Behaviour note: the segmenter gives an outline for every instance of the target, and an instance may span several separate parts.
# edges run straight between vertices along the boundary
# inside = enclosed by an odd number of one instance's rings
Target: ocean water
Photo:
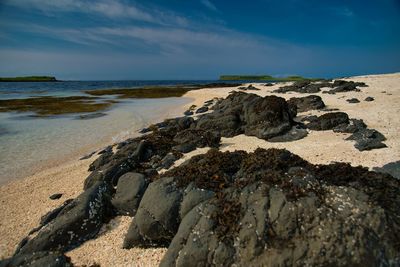
[[[124,140],[135,135],[142,128],[163,118],[177,115],[177,109],[190,102],[189,98],[175,98],[147,99],[125,99],[104,112],[106,116],[86,120],[76,119],[77,114],[38,118],[29,113],[0,112],[0,184],[32,174],[37,171],[46,167],[54,166],[68,159],[75,159],[108,144]],[[39,96],[61,96],[84,95],[83,90],[91,90],[103,88],[133,88],[143,86],[160,85],[196,84],[213,82],[217,81],[86,81],[82,82],[72,81],[71,82],[31,83],[0,83],[0,99],[6,99],[25,98]]]

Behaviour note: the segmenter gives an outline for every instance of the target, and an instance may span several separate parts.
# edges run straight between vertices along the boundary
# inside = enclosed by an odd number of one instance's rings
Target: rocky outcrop
[[[116,209],[117,213],[120,215],[125,215],[134,216],[138,207],[142,197],[148,185],[148,182],[143,174],[129,172],[125,174],[120,177],[118,182],[116,192],[112,200],[112,204]]]
[[[45,267],[43,266],[50,267],[72,267],[73,265],[68,257],[59,252],[40,252],[42,251],[32,254],[28,254],[18,255],[13,257],[9,259],[1,260],[0,263],[0,267],[16,267],[14,266],[23,267]]]
[[[143,198],[125,240],[125,247],[169,244],[168,250],[162,261],[160,266],[187,266],[194,263],[204,265],[231,265],[250,266],[261,263],[267,266],[294,265],[298,266],[311,265],[333,265],[337,266],[362,265],[379,265],[386,262],[390,266],[395,266],[400,263],[398,242],[400,226],[400,182],[389,175],[372,172],[365,168],[355,167],[342,163],[327,165],[313,165],[285,150],[269,149],[269,150],[257,149],[253,154],[240,151],[223,153],[213,149],[206,154],[194,157],[188,162],[167,172],[151,183]],[[154,202],[157,195],[158,201],[156,206]]]
[[[214,107],[214,111],[199,118],[195,125],[196,129],[208,130],[219,134],[225,137],[231,137],[240,134],[252,135],[262,139],[269,139],[287,133],[295,124],[293,120],[293,111],[289,109],[287,102],[283,98],[272,96],[261,97],[257,95],[238,92],[234,92],[225,99],[217,103]]]
[[[349,122],[349,118],[347,114],[343,112],[333,112],[331,113],[327,113],[322,115],[318,117],[313,118],[310,122],[310,123],[306,124],[306,127],[312,130],[330,130],[340,125],[347,125]]]
[[[297,108],[297,112],[305,112],[307,111],[321,109],[325,107],[325,103],[323,102],[321,97],[316,95],[312,95],[308,96],[299,98],[291,98],[287,101],[289,105]]]
[[[323,92],[325,93],[334,94],[340,92],[359,91],[358,87],[363,87],[368,86],[364,83],[360,82],[347,81],[341,80],[335,80],[334,82],[324,81],[319,81],[315,82],[309,81],[299,81],[295,82],[291,85],[283,86],[277,89],[272,92],[279,93],[295,92],[302,93],[317,93],[321,91],[321,88],[332,88]]]
[[[54,214],[53,218],[46,223],[37,233],[34,237],[28,239],[17,251],[17,255],[31,254],[42,251],[67,251],[79,245],[83,242],[95,236],[104,222],[112,215],[112,211],[110,201],[110,197],[112,193],[112,189],[105,182],[99,182],[83,193]]]

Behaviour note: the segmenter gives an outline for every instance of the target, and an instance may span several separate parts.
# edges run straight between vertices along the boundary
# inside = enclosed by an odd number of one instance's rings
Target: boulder
[[[112,214],[110,199],[112,188],[103,182],[98,182],[64,207],[58,213],[56,217],[49,222],[41,229],[18,250],[18,255],[30,254],[42,251],[67,251],[79,245],[85,241],[94,237],[98,232],[103,224]]]
[[[334,112],[330,113],[327,113],[322,115],[318,117],[314,120],[307,124],[306,125],[307,128],[313,130],[330,130],[342,124],[348,124],[349,122],[349,118],[347,114],[343,112]]]
[[[207,112],[209,109],[207,106],[202,106],[204,107],[200,107],[200,108],[196,110],[196,114]]]
[[[349,103],[359,103],[360,101],[356,98],[353,98],[345,100]]]
[[[137,173],[128,172],[120,177],[117,186],[116,192],[111,202],[114,207],[119,215],[123,215],[134,216],[144,193],[148,185],[148,182],[143,174]]]
[[[71,267],[74,265],[70,261],[70,259],[60,252],[54,252],[44,251],[46,252],[39,251],[39,252],[28,254],[17,255],[11,258],[3,260],[0,260],[0,267],[12,267],[16,266],[23,267],[45,267],[43,266],[50,267]]]
[[[386,139],[381,133],[376,130],[372,129],[362,129],[358,131],[357,131],[347,138],[347,140],[352,140],[356,141],[355,145],[354,146],[360,151],[375,149],[388,147],[382,142],[386,140]]]
[[[130,248],[137,245],[142,246],[161,245],[169,242],[174,236],[180,223],[179,214],[180,203],[182,199],[182,190],[178,189],[175,184],[173,178],[163,178],[150,183],[141,201],[136,214],[131,224],[124,241],[124,248]]]
[[[321,109],[325,107],[325,105],[320,96],[315,95],[311,95],[309,96],[298,98],[292,98],[287,101],[289,106],[293,106],[292,105],[297,107],[297,112],[305,112],[311,110]]]
[[[369,96],[370,97],[367,97],[363,100],[369,102],[371,101],[374,101],[374,98]]]

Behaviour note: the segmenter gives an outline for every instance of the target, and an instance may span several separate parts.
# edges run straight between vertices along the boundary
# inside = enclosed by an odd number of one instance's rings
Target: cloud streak
[[[201,0],[201,3],[206,7],[211,10],[215,12],[218,11],[217,7],[209,0]]]
[[[137,5],[130,3],[123,2],[119,0],[102,0],[98,1],[82,0],[20,0],[16,1],[12,0],[6,0],[5,4],[25,9],[34,9],[39,10],[48,14],[53,14],[59,12],[76,12],[97,15],[117,20],[129,18],[139,21],[163,25],[177,25],[184,26],[188,23],[186,18],[167,11],[153,10],[149,11]]]

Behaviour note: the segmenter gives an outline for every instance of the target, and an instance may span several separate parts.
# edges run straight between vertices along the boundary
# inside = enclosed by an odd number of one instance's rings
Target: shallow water
[[[55,166],[68,159],[77,159],[82,156],[106,145],[124,140],[137,134],[140,129],[151,123],[173,115],[177,108],[189,103],[190,99],[182,98],[165,98],[161,99],[127,99],[115,105],[109,110],[105,111],[106,116],[84,120],[75,118],[80,114],[40,118],[32,117],[30,113],[0,113],[0,184],[29,175],[46,167]],[[31,85],[20,92],[14,88],[4,89],[4,83],[2,88],[4,98],[26,97],[32,88],[36,91],[40,89],[45,90],[37,84]],[[59,89],[52,91],[47,88],[46,95],[78,95],[80,90],[64,90]]]

